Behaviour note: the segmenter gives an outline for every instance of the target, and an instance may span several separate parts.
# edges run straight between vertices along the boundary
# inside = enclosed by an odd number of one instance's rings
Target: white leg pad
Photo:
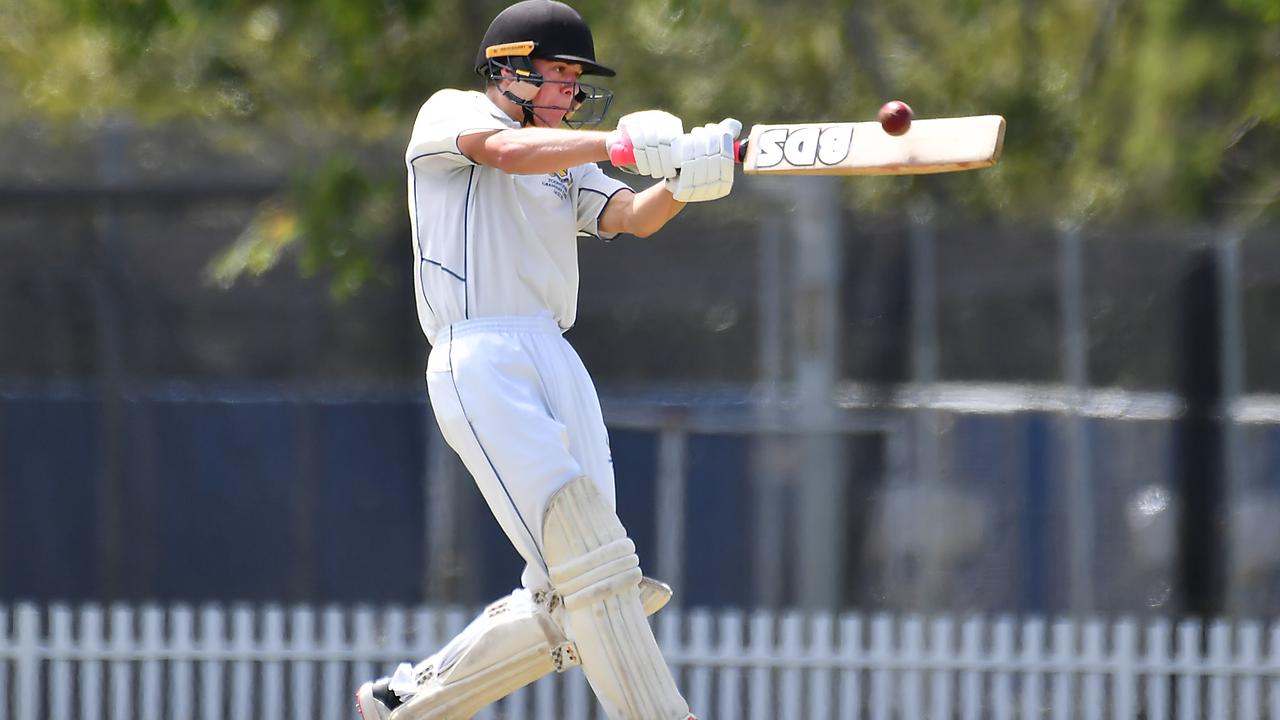
[[[465,720],[487,705],[544,676],[580,664],[576,647],[565,636],[559,624],[548,611],[546,602],[538,602],[529,591],[521,589],[489,605],[462,633],[439,652],[413,668],[413,697],[391,715],[394,720]],[[658,581],[643,577],[639,586],[646,614],[652,614],[667,604],[672,594],[671,587]]]
[[[544,552],[553,586],[563,600],[566,630],[576,646],[585,674],[611,720],[685,720],[689,715],[687,703],[680,694],[645,617],[640,598],[638,558],[621,522],[594,485],[584,476],[569,482],[550,499],[543,524]]]

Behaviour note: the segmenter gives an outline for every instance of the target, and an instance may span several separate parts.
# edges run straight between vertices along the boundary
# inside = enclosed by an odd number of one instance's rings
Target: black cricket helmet
[[[557,0],[522,0],[502,11],[491,23],[481,43],[475,62],[475,71],[490,82],[503,79],[505,70],[518,79],[537,87],[547,81],[533,68],[532,57],[581,64],[584,75],[615,76],[615,70],[596,62],[593,39],[589,26],[576,10]],[[612,92],[603,88],[578,82],[573,108],[563,122],[571,127],[593,126],[602,121],[612,100]],[[532,121],[532,112],[538,107],[508,91],[503,94],[524,109],[526,125]]]

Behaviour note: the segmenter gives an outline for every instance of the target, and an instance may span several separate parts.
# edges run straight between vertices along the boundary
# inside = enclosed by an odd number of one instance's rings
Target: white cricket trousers
[[[427,365],[427,383],[433,410],[445,440],[461,457],[505,533],[527,564],[521,580],[526,589],[537,590],[550,588],[542,540],[543,517],[548,500],[566,482],[583,474],[592,480],[612,508],[616,507],[613,469],[606,430],[594,384],[578,355],[562,336],[559,326],[550,318],[498,317],[462,321],[445,327],[436,334]]]

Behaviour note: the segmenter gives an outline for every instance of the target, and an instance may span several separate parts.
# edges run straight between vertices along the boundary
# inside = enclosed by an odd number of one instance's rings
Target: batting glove
[[[739,121],[731,118],[718,123],[695,128],[675,142],[675,148],[679,177],[667,180],[667,187],[678,202],[698,202],[718,199],[728,195],[732,188],[734,177],[734,142],[743,127]]]
[[[667,112],[658,110],[647,110],[628,114],[619,119],[618,126],[607,141],[611,147],[619,136],[628,137],[634,149],[635,162],[634,169],[624,165],[622,169],[649,176],[655,179],[671,178],[677,176],[677,166],[673,152],[673,143],[683,135],[683,124],[681,119]]]

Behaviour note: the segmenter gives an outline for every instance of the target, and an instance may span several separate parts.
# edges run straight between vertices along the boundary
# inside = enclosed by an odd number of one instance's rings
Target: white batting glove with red
[[[673,151],[673,143],[684,135],[682,119],[662,110],[646,110],[628,114],[619,119],[617,128],[606,142],[612,147],[619,136],[628,138],[634,150],[635,162],[634,168],[624,165],[622,169],[649,176],[655,179],[671,178],[677,176],[677,166]]]
[[[667,187],[678,202],[698,202],[718,199],[730,194],[734,178],[734,142],[743,127],[736,119],[728,118],[719,123],[694,128],[675,142],[676,161],[680,175],[676,178],[667,180]]]

